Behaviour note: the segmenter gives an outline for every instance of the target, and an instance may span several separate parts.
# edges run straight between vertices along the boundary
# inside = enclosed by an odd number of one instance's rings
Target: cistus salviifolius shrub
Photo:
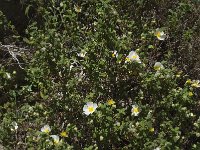
[[[192,79],[183,71],[172,62],[177,54],[173,54],[177,48],[175,44],[179,35],[176,31],[181,22],[177,11],[181,10],[182,16],[188,15],[195,7],[196,2],[178,1],[168,3],[163,11],[166,16],[158,15],[166,3],[162,1],[147,2],[142,0],[130,1],[119,0],[80,1],[52,0],[50,1],[30,1],[29,7],[34,6],[41,18],[41,25],[33,21],[26,30],[27,37],[23,39],[33,50],[31,58],[24,58],[26,62],[24,84],[6,90],[6,86],[17,74],[6,72],[5,68],[1,68],[1,90],[8,93],[8,101],[1,104],[0,140],[3,146],[9,149],[61,149],[83,149],[87,150],[102,149],[169,150],[183,150],[200,148],[200,123],[199,110],[200,104],[198,98],[200,84],[198,79]]]

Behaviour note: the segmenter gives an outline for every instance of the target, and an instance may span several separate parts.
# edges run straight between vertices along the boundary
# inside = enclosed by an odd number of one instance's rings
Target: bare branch
[[[30,51],[30,49],[22,48],[15,45],[4,45],[0,43],[0,48],[1,50],[9,52],[10,56],[11,55],[13,60],[15,60],[21,69],[25,69],[20,65],[24,63],[20,63],[19,59],[16,57],[19,56],[21,57],[23,53],[24,54],[25,51]]]

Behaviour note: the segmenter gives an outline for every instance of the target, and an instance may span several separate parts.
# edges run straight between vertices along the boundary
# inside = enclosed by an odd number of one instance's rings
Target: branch
[[[30,49],[22,48],[15,45],[4,45],[0,43],[0,49],[2,49],[4,51],[10,52],[9,53],[12,57],[13,60],[17,61],[17,63],[21,69],[25,69],[20,65],[23,63],[20,63],[17,57],[18,56],[20,56],[21,58],[22,53],[23,55],[25,51],[30,51]]]

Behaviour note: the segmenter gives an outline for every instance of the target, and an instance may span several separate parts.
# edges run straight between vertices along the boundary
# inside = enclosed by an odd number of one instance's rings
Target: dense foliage
[[[14,36],[17,41],[23,38],[23,44],[31,51],[29,55],[21,54],[15,60],[15,67],[8,63],[1,60],[0,79],[0,120],[0,144],[9,149],[83,149],[87,150],[98,149],[126,149],[165,150],[200,149],[200,111],[199,90],[200,84],[195,75],[188,76],[188,68],[195,66],[194,61],[190,56],[199,55],[196,48],[198,44],[199,34],[199,16],[198,1],[178,0],[174,1],[114,0],[75,1],[57,0],[44,1],[40,0],[34,0],[24,3],[26,15],[32,7],[36,16],[31,20],[24,37]],[[9,23],[5,21],[5,16],[0,13],[0,28],[10,28]],[[8,52],[13,57],[12,53],[8,48]]]

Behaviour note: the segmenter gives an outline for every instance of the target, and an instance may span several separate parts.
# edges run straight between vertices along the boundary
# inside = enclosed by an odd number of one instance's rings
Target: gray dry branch
[[[21,58],[25,55],[30,55],[30,51],[31,51],[30,49],[26,48],[19,47],[15,45],[4,45],[0,43],[0,50],[8,52],[14,61],[16,61],[18,65],[21,69],[24,69],[24,67],[22,67],[22,64],[26,64],[24,62],[20,62],[19,58]]]

